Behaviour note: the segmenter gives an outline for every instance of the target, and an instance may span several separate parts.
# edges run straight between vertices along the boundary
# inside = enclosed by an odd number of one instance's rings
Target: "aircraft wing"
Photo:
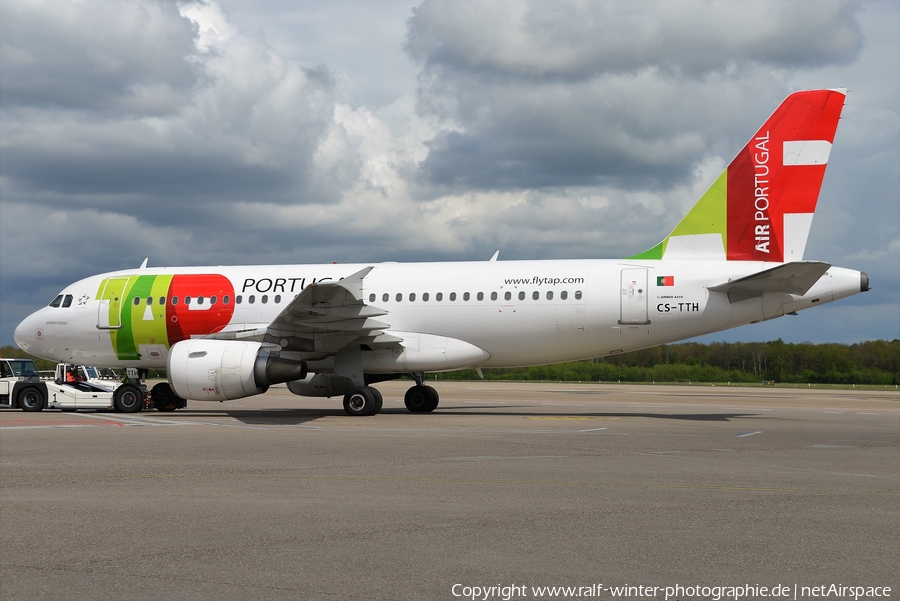
[[[832,265],[822,262],[809,261],[788,263],[744,277],[714,286],[708,287],[710,291],[726,293],[731,304],[763,295],[764,293],[777,292],[799,295],[805,295],[808,291]]]
[[[367,344],[371,346],[390,346],[398,344],[402,339],[385,333],[390,325],[375,318],[387,315],[387,311],[365,303],[363,299],[362,281],[374,267],[370,266],[340,280],[319,282],[308,286],[267,326],[263,341],[280,345],[285,351],[297,351],[325,356],[351,344]]]

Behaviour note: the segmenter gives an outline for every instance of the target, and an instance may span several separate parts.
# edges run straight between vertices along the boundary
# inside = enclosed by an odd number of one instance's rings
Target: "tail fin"
[[[670,234],[656,246],[629,259],[666,259],[788,262],[802,259],[825,170],[846,94],[846,89],[802,91],[789,95]]]

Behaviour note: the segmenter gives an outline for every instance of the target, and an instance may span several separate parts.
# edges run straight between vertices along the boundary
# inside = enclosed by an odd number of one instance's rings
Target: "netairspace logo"
[[[649,599],[679,600],[700,599],[741,601],[745,599],[837,599],[882,599],[891,597],[892,587],[831,585],[807,586],[796,585],[790,586],[778,584],[771,587],[758,585],[724,586],[679,585],[671,586],[605,586],[601,583],[587,586],[538,586],[516,585],[469,586],[458,583],[452,586],[451,593],[454,597],[478,601],[524,599],[580,599],[592,598]]]

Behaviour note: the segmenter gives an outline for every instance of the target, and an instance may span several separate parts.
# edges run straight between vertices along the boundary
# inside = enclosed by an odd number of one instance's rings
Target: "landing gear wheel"
[[[344,409],[347,414],[351,416],[366,416],[373,415],[376,407],[376,397],[371,387],[358,387],[352,389],[344,396],[343,403]]]
[[[138,388],[134,386],[126,384],[119,387],[115,392],[115,406],[118,411],[129,413],[140,412],[143,406],[143,396]]]
[[[31,388],[27,388],[20,393],[18,397],[18,404],[23,411],[32,412],[41,411],[44,407],[44,401],[43,396],[38,389],[33,387]]]
[[[416,413],[423,412],[431,412],[435,410],[439,402],[439,396],[436,390],[430,386],[418,385],[410,388],[406,393],[404,398],[404,402],[408,410]]]
[[[377,415],[381,410],[383,406],[383,397],[381,392],[377,389],[373,387],[369,387],[375,396],[375,407],[372,415]]]

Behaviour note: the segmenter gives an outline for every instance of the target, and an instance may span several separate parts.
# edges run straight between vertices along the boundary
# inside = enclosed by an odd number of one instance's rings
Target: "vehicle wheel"
[[[383,397],[381,392],[377,389],[373,387],[369,387],[375,396],[375,405],[373,415],[377,415],[381,410],[383,406]]]
[[[32,412],[41,411],[44,407],[44,400],[40,391],[36,388],[31,387],[24,390],[18,395],[18,405],[23,411]]]
[[[404,397],[404,402],[408,410],[415,413],[432,411],[435,408],[428,409],[431,396],[429,392],[430,387],[417,385],[408,389]]]
[[[137,387],[130,385],[122,385],[115,392],[115,406],[118,411],[132,413],[141,411],[143,404],[143,396]]]
[[[370,387],[359,387],[351,389],[344,397],[343,404],[346,413],[351,416],[366,416],[373,415],[376,403],[376,398]]]

